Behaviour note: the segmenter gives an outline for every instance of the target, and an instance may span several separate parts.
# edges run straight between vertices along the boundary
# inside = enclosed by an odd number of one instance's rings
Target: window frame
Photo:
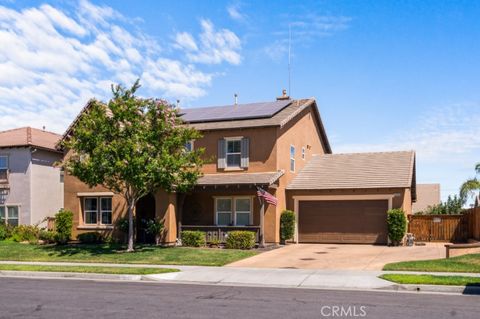
[[[305,160],[306,155],[306,151],[304,146],[303,148],[302,146],[301,153],[302,160]]]
[[[187,153],[188,151],[188,153],[193,151],[194,149],[194,140],[192,140],[188,141],[185,145],[185,149]],[[188,149],[187,145],[190,145],[190,149]]]
[[[290,145],[290,172],[295,172],[296,167],[295,158],[295,154],[296,150],[294,145]],[[293,170],[292,168],[293,166]]]
[[[242,195],[240,196],[215,196],[214,199],[215,212],[214,221],[215,226],[228,226],[243,227],[247,227],[253,224],[253,196],[249,196]],[[241,214],[246,214],[248,211],[238,211],[237,208],[237,199],[249,199],[249,221],[247,225],[237,225],[237,212]],[[223,211],[218,211],[218,201],[223,199],[229,199],[231,203],[231,212]],[[218,213],[230,213],[230,225],[218,225]]]
[[[242,162],[242,141],[243,137],[226,137],[225,140],[225,168],[228,169],[237,168],[241,168]],[[228,152],[228,146],[229,142],[237,142],[240,144],[240,148],[239,152]],[[238,165],[229,165],[228,160],[228,156],[231,155],[239,155],[239,160]]]
[[[17,204],[6,204],[4,205],[0,205],[0,208],[3,208],[4,210],[4,214],[3,221],[0,221],[0,223],[7,225],[9,225],[9,220],[15,220],[17,221],[16,225],[12,225],[15,226],[21,225],[20,224],[20,217],[21,205]],[[9,208],[16,208],[17,210],[17,217],[15,218],[11,218],[9,215]]]
[[[113,226],[113,196],[84,196],[83,199],[82,215],[83,219],[83,225],[91,227],[98,226]],[[96,206],[96,210],[86,210],[86,203],[87,199],[95,199],[97,204]],[[86,213],[95,213],[96,219],[96,223],[86,223]],[[103,209],[102,200],[104,199],[110,199],[111,205],[110,210]],[[110,212],[111,223],[103,223],[103,212]]]
[[[8,180],[9,166],[9,157],[8,155],[0,154],[0,158],[5,158],[6,164],[5,168],[0,166],[0,173],[3,170],[5,171],[5,179],[2,179],[1,177],[2,175],[0,174],[0,180],[5,181],[3,180]]]

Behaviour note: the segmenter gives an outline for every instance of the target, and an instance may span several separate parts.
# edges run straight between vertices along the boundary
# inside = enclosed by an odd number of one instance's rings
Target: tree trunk
[[[128,208],[128,217],[129,221],[128,236],[128,243],[127,252],[133,252],[134,250],[134,238],[133,219],[133,212],[135,204],[135,201],[132,200],[127,202]]]

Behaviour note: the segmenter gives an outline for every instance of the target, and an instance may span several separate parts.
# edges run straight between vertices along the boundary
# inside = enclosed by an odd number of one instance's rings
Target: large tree
[[[460,188],[460,196],[464,204],[466,203],[469,198],[474,196],[478,190],[479,192],[480,190],[480,179],[479,181],[476,177],[468,180],[463,183]],[[480,174],[480,163],[476,163],[475,170],[477,174]]]
[[[184,148],[186,143],[200,137],[199,132],[185,125],[181,120],[175,107],[163,100],[140,98],[134,94],[140,86],[138,79],[130,89],[117,85],[112,87],[113,96],[107,104],[92,99],[85,111],[81,114],[70,135],[63,143],[64,147],[72,151],[72,155],[64,161],[64,166],[67,171],[91,187],[101,185],[124,198],[127,204],[129,224],[128,235],[128,251],[134,251],[133,221],[133,214],[137,201],[144,196],[159,189],[169,192],[185,193],[194,186],[201,173],[200,169],[203,163],[201,157],[202,149],[188,151]]]

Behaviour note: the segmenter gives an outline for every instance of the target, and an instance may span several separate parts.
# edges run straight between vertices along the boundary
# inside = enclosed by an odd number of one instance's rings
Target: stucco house
[[[63,206],[63,175],[60,169],[54,164],[62,160],[63,154],[55,148],[61,136],[57,134],[28,127],[24,127],[0,132],[0,222],[12,225],[27,224],[40,224],[47,217],[55,215]]]
[[[280,215],[286,209],[294,210],[298,219],[295,242],[338,242],[387,244],[386,213],[389,208],[402,208],[409,215],[416,196],[415,167],[415,155],[414,151],[378,153],[333,154],[314,98],[293,100],[285,95],[271,102],[240,104],[212,107],[182,109],[180,115],[187,124],[202,132],[203,137],[188,144],[187,149],[200,147],[205,148],[205,159],[214,159],[203,166],[203,174],[194,190],[186,195],[168,194],[160,190],[140,200],[136,209],[137,220],[158,217],[165,222],[164,244],[175,244],[180,230],[195,229],[206,231],[207,238],[224,239],[226,233],[235,229],[245,229],[255,231],[259,241],[263,240],[268,243],[279,243]],[[75,233],[94,230],[104,232],[113,231],[115,220],[127,212],[122,198],[101,187],[90,188],[68,173],[65,177],[65,208],[73,211],[75,215]],[[262,188],[277,198],[277,205],[261,204],[257,197],[257,186]],[[148,240],[141,228],[137,228],[137,240]],[[74,122],[63,137],[74,133]],[[88,110],[88,103],[83,111]]]

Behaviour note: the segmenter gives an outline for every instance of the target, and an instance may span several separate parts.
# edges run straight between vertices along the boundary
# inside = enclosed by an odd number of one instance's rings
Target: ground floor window
[[[216,219],[215,221],[216,225],[227,226],[246,226],[252,224],[252,197],[239,197],[218,197],[215,199],[216,215]]]
[[[19,222],[19,207],[17,206],[13,206],[7,205],[5,206],[0,206],[0,223],[8,224],[9,225],[14,226],[18,226]]]
[[[84,200],[83,210],[84,222],[85,225],[112,225],[112,197],[85,197]]]

